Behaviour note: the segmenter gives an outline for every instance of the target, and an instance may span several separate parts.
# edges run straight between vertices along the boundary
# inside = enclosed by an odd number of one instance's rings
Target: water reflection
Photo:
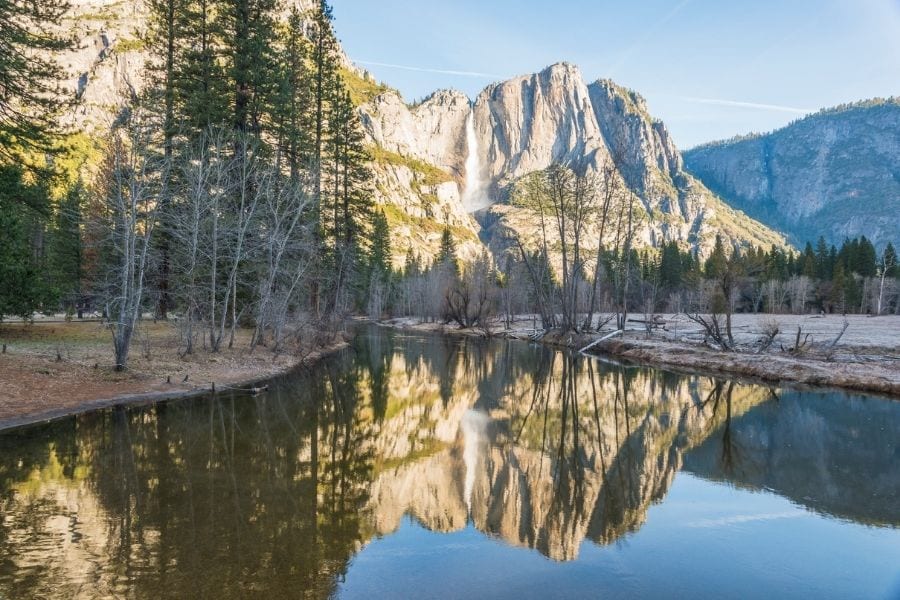
[[[361,547],[398,529],[407,515],[436,533],[472,527],[509,545],[531,548],[556,561],[576,560],[585,540],[605,546],[642,527],[650,506],[664,499],[678,471],[684,468],[703,478],[753,488],[767,488],[820,513],[878,526],[900,526],[900,403],[825,393],[774,392],[768,388],[641,368],[620,367],[520,343],[408,336],[375,330],[359,338],[355,349],[317,366],[314,373],[282,379],[267,394],[255,397],[226,396],[138,409],[105,411],[0,435],[0,597],[268,597],[334,595]]]

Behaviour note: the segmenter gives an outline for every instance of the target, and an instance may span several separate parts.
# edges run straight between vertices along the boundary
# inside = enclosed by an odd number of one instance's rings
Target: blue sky
[[[526,0],[333,0],[336,30],[349,56],[379,79],[399,89],[410,102],[438,88],[454,87],[473,97],[491,81],[536,71],[559,60],[578,64],[588,82],[604,76],[636,90],[648,99],[651,112],[667,124],[680,148],[737,134],[774,129],[802,116],[806,111],[860,99],[900,94],[900,0],[560,0],[539,2]]]

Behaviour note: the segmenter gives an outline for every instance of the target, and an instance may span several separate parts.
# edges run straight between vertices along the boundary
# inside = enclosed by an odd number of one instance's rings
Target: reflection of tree
[[[0,436],[0,596],[70,595],[66,584],[88,575],[100,594],[160,597],[232,597],[331,596],[357,549],[375,535],[390,533],[407,513],[434,530],[451,531],[472,522],[481,530],[564,561],[575,557],[584,538],[607,545],[641,526],[650,505],[665,495],[686,456],[702,457],[705,473],[769,483],[767,461],[823,452],[815,443],[841,447],[818,472],[797,471],[790,484],[808,495],[817,478],[852,472],[853,457],[830,431],[859,426],[851,412],[836,403],[826,419],[813,419],[796,407],[793,414],[767,400],[767,390],[704,377],[686,377],[648,369],[608,365],[587,358],[518,343],[433,337],[405,339],[400,345],[387,333],[361,337],[356,351],[322,363],[313,372],[277,381],[268,394],[252,397],[226,395],[147,408],[111,410]],[[877,488],[883,496],[898,486],[872,476],[834,487],[843,497],[831,500],[851,514],[861,495]],[[472,406],[491,416],[477,440],[477,461],[464,464],[461,419]],[[63,535],[46,524],[60,514],[91,551],[53,561],[52,548]],[[777,434],[793,443],[791,457],[752,444]],[[469,510],[462,481],[470,466],[475,476]],[[881,418],[891,432],[900,422],[900,409]]]
[[[360,406],[359,370],[341,361],[330,363],[323,375],[285,381],[263,397],[226,396],[133,410],[119,409],[71,419],[65,423],[78,429],[76,434],[63,436],[59,424],[47,428],[47,435],[58,440],[77,440],[78,460],[90,468],[84,493],[95,495],[108,517],[109,531],[101,534],[106,555],[99,557],[111,590],[127,586],[135,597],[204,597],[293,596],[301,589],[313,596],[329,596],[366,532],[359,515],[365,502],[372,458],[367,437],[371,435],[371,406]],[[30,466],[46,463],[53,448],[32,432],[25,445],[0,455],[0,481],[4,500],[15,493],[13,482],[27,480]],[[45,513],[37,502],[15,508],[39,521]],[[0,596],[15,588],[27,596],[33,581],[20,588],[7,587],[5,578],[0,579]],[[66,596],[65,587],[59,587],[56,595]],[[35,522],[16,526],[39,528]],[[0,524],[0,537],[10,532]],[[2,436],[0,442],[9,442],[13,436]]]

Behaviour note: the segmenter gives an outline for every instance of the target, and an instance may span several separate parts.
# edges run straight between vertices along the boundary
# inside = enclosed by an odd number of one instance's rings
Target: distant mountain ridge
[[[767,134],[755,134],[702,145],[683,153],[687,170],[736,207],[759,221],[783,231],[797,244],[823,236],[832,243],[864,234],[878,246],[900,239],[900,98],[872,99],[825,109]]]

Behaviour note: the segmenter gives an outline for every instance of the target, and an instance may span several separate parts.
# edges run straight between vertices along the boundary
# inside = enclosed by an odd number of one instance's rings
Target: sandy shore
[[[157,401],[206,394],[215,386],[217,390],[243,389],[317,359],[347,345],[343,336],[326,344],[297,353],[275,354],[265,348],[248,351],[250,331],[239,331],[233,348],[213,354],[199,348],[193,355],[179,356],[179,344],[173,327],[165,323],[146,323],[134,344],[127,372],[117,373],[111,367],[113,359],[110,335],[102,324],[89,322],[38,323],[32,325],[4,324],[0,327],[0,344],[6,344],[6,352],[0,355],[0,430],[109,406]]]
[[[734,333],[739,352],[722,352],[704,344],[701,329],[683,315],[659,315],[659,325],[647,333],[642,315],[635,315],[623,334],[598,343],[589,349],[588,353],[689,371],[744,377],[775,384],[789,383],[840,388],[888,395],[900,398],[900,316],[869,317],[856,315],[846,317],[847,327],[837,344],[831,345],[844,327],[844,316],[750,315],[734,315]],[[489,334],[524,339],[532,339],[557,346],[579,350],[609,334],[612,330],[590,335],[535,331],[532,317],[520,317],[507,327],[498,324]],[[486,335],[483,331],[466,330],[412,319],[394,319],[384,324],[399,328],[469,335]],[[781,332],[767,350],[760,352],[758,342],[772,322],[777,323]],[[804,340],[809,333],[807,346],[799,356],[788,351],[794,344],[799,326]]]

